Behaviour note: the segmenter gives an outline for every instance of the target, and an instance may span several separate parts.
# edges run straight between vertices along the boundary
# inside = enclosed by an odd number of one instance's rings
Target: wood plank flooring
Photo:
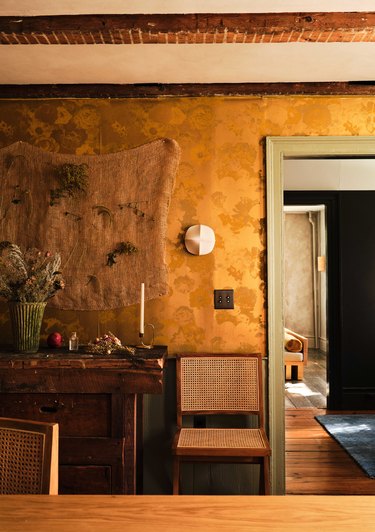
[[[327,393],[326,374],[326,357],[317,350],[309,350],[309,361],[305,369],[303,382],[299,381],[287,381],[285,389],[286,424],[286,494],[333,495],[375,495],[375,480],[369,478],[348,454],[323,428],[315,419],[316,415],[335,412],[326,410],[326,397]]]
[[[315,415],[335,412],[311,407],[307,408],[292,408],[286,409],[286,493],[295,495],[299,494],[320,495],[375,495],[375,480],[369,478],[349,455],[342,448],[321,426],[314,418]],[[345,412],[349,413],[360,413],[358,412]]]
[[[315,349],[309,349],[308,358],[308,362],[305,368],[303,381],[286,381],[285,386],[285,408],[304,408],[308,407],[321,408],[325,408],[327,403],[327,391],[326,360],[327,358],[325,354]]]

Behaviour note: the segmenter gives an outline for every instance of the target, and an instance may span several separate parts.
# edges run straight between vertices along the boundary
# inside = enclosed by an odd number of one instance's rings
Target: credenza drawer
[[[77,437],[81,436],[90,437],[111,437],[111,395],[107,394],[23,394],[13,393],[11,394],[0,394],[0,416],[21,418],[59,423],[59,429],[60,437]]]
[[[111,478],[112,474],[111,467],[107,466],[60,466],[59,471],[59,494],[87,494],[91,495],[98,494],[112,494],[112,480]]]

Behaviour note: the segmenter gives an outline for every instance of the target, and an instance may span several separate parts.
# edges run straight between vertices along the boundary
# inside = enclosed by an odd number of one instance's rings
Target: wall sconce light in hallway
[[[188,228],[185,235],[185,245],[188,252],[194,255],[205,255],[210,253],[213,249],[215,245],[215,234],[212,228],[208,226],[200,224],[201,225],[195,225]]]
[[[318,256],[317,259],[317,266],[318,272],[325,272],[326,270],[326,257],[324,256]]]

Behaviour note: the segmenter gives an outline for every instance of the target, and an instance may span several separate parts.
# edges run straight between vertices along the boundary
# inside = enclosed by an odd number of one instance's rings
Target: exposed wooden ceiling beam
[[[0,17],[0,44],[7,45],[30,44],[60,44],[64,45],[85,44],[159,44],[236,43],[335,42],[375,42],[375,12],[350,13],[346,12],[336,13],[317,12],[313,13],[218,14],[203,14],[131,15],[86,15],[15,17]]]
[[[294,95],[298,96],[317,95],[328,95],[375,96],[375,82],[333,82],[331,83],[237,83],[205,84],[127,84],[115,84],[37,85],[0,85],[0,99],[19,99],[38,98],[42,99],[57,98],[153,98],[161,97],[238,96],[277,96]]]

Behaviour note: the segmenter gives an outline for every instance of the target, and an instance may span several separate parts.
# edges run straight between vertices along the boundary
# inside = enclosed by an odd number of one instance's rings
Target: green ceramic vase
[[[39,350],[40,337],[40,333],[46,302],[29,303],[13,302],[8,302],[8,304],[13,335],[13,345],[15,352],[22,353],[35,353]]]

